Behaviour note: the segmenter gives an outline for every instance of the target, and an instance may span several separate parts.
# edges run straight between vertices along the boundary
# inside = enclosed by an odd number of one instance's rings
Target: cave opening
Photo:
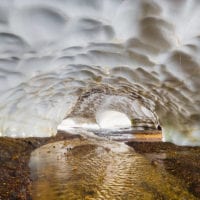
[[[159,120],[159,118],[156,113],[154,104],[150,104],[152,101],[149,100],[136,93],[132,92],[128,93],[122,89],[113,89],[107,85],[103,85],[96,88],[92,87],[83,92],[73,107],[71,111],[63,120],[57,127],[58,132],[60,131],[77,133],[76,132],[80,132],[84,130],[84,134],[91,133],[98,136],[120,141],[137,141],[162,141],[162,130]]]

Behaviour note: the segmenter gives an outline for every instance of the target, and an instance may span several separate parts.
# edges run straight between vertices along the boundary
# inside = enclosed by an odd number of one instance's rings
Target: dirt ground
[[[177,146],[171,143],[165,142],[129,142],[126,144],[134,148],[136,152],[141,154],[145,156],[150,161],[152,165],[156,167],[160,167],[164,168],[167,172],[182,180],[185,184],[189,192],[191,193],[199,199],[200,199],[200,147],[195,147]]]
[[[30,200],[31,198],[30,189],[31,187],[30,170],[28,165],[31,153],[35,149],[45,144],[57,141],[66,140],[72,139],[76,137],[81,137],[77,135],[70,135],[65,133],[59,132],[55,137],[47,138],[36,138],[16,139],[4,137],[0,138],[0,200]]]
[[[77,135],[71,135],[64,133],[59,132],[56,137],[48,138],[30,138],[22,139],[0,138],[0,200],[14,200],[18,199],[27,200],[31,199],[31,192],[30,190],[32,182],[30,176],[30,170],[28,165],[31,152],[35,149],[45,144],[57,141],[65,140],[69,140],[81,136]],[[188,191],[200,199],[200,147],[182,147],[174,145],[170,143],[156,142],[140,142],[134,141],[132,142],[128,142],[127,145],[131,146],[136,152],[141,154],[147,158],[154,167],[161,167],[171,174],[184,181]]]

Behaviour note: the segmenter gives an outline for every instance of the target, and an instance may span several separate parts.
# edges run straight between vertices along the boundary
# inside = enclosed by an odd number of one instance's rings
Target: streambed
[[[163,199],[187,199],[189,200],[196,199],[194,195],[189,192],[183,180],[178,179],[174,176],[166,171],[159,160],[150,162],[147,158],[142,155],[135,152],[132,148],[121,142],[116,142],[98,138],[92,139],[75,139],[68,141],[64,141],[48,144],[36,150],[32,153],[30,161],[31,175],[33,180],[32,191],[32,196],[34,200],[40,199],[41,200],[50,199],[48,200],[60,199],[75,200],[79,199],[104,200],[104,199],[111,200],[115,199],[124,200],[142,199],[146,200]],[[164,159],[168,158],[166,152],[161,153],[157,153],[157,158]]]
[[[31,138],[21,139],[1,137],[0,144],[1,163],[0,166],[0,199],[45,199],[46,195],[52,194],[51,199],[71,199],[79,197],[87,199],[101,198],[105,194],[110,195],[108,199],[118,194],[118,199],[132,199],[143,199],[147,198],[152,199],[200,199],[200,147],[195,147],[177,146],[168,142],[148,141],[130,141],[126,143],[133,148],[131,149],[125,146],[124,151],[118,152],[120,150],[118,142],[105,141],[101,139],[98,142],[96,139],[91,141],[78,135],[73,135],[59,132],[55,137],[47,138]],[[68,148],[69,145],[75,145],[72,147]],[[58,141],[63,141],[60,143],[54,143]]]

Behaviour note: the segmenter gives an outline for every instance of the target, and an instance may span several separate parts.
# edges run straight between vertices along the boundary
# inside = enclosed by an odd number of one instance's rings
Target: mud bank
[[[64,133],[59,132],[56,137],[46,138],[35,138],[17,139],[4,137],[0,138],[0,200],[11,200],[22,199],[24,200],[31,199],[30,189],[31,183],[30,174],[30,170],[28,165],[31,153],[35,149],[45,144],[57,141],[63,140],[67,140],[72,139],[76,137],[81,137],[77,135],[71,135]]]

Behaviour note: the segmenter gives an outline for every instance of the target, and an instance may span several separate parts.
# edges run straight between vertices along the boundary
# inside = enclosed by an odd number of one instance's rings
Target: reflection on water
[[[144,130],[144,127],[135,127],[133,128],[124,128],[115,130],[103,129],[95,130],[91,130],[93,133],[100,137],[103,137],[111,140],[127,142],[125,141],[150,141],[154,142],[158,141],[162,141],[162,132],[158,130],[152,129],[150,129]]]
[[[185,199],[191,200],[195,199],[192,195],[188,193],[183,184],[177,180],[163,169],[154,167],[141,155],[136,153],[125,144],[116,142],[97,139],[74,139],[71,140],[53,143],[43,146],[32,153],[30,164],[33,181],[32,196],[34,200],[65,200],[136,200],[141,200],[178,199],[176,200]]]

